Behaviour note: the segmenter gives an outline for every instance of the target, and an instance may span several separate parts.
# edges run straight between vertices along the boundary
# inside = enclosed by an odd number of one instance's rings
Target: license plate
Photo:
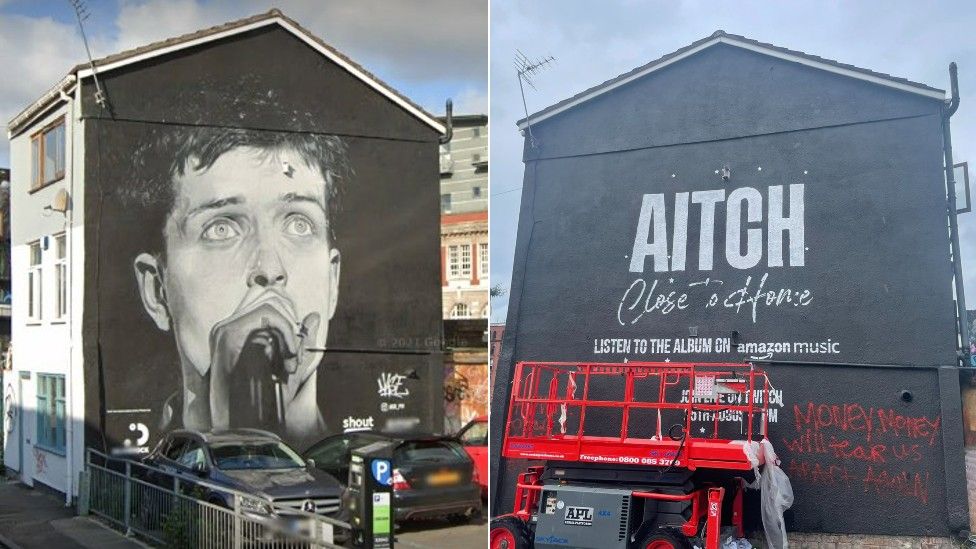
[[[430,474],[427,478],[427,484],[431,486],[439,486],[454,485],[459,483],[461,479],[460,477],[460,473],[456,471],[442,471]]]

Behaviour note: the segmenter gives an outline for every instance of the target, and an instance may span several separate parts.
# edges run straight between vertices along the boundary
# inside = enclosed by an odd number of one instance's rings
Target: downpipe
[[[439,138],[439,144],[444,145],[449,143],[453,137],[453,103],[451,99],[447,99],[445,106],[445,134]]]
[[[959,336],[959,342],[958,359],[963,367],[970,365],[969,336],[969,324],[964,291],[957,216],[957,200],[955,188],[950,123],[950,118],[957,111],[960,101],[956,63],[952,62],[949,66],[951,97],[944,102],[942,112],[942,123],[944,147],[944,157],[948,202],[947,207],[950,227],[952,259],[956,298],[957,318],[957,328]]]

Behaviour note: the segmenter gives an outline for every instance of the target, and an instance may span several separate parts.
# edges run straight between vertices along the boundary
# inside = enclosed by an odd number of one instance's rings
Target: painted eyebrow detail
[[[300,202],[306,202],[315,204],[324,210],[325,208],[319,199],[311,195],[301,194],[290,192],[280,195],[279,200],[289,203]]]
[[[188,218],[203,211],[218,209],[230,205],[244,204],[245,200],[244,196],[235,196],[233,197],[218,199],[203,204],[191,210],[186,217]]]

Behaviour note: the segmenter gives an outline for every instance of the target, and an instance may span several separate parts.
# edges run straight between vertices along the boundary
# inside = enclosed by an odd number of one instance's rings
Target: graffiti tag
[[[409,389],[403,386],[406,377],[404,375],[385,372],[380,375],[377,381],[378,385],[378,395],[385,398],[404,398],[410,395]]]

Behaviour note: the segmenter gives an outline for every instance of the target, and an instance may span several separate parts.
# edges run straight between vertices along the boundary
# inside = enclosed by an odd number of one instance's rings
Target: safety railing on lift
[[[742,448],[727,448],[731,441],[751,441],[766,434],[770,385],[766,373],[751,364],[733,363],[592,363],[520,362],[516,366],[503,451],[509,457],[659,465],[663,464],[689,466],[722,466],[726,460],[737,461],[731,468],[745,468]],[[722,429],[723,420],[737,420],[741,430],[737,433],[729,433]],[[711,432],[707,434],[706,422],[711,424]]]

